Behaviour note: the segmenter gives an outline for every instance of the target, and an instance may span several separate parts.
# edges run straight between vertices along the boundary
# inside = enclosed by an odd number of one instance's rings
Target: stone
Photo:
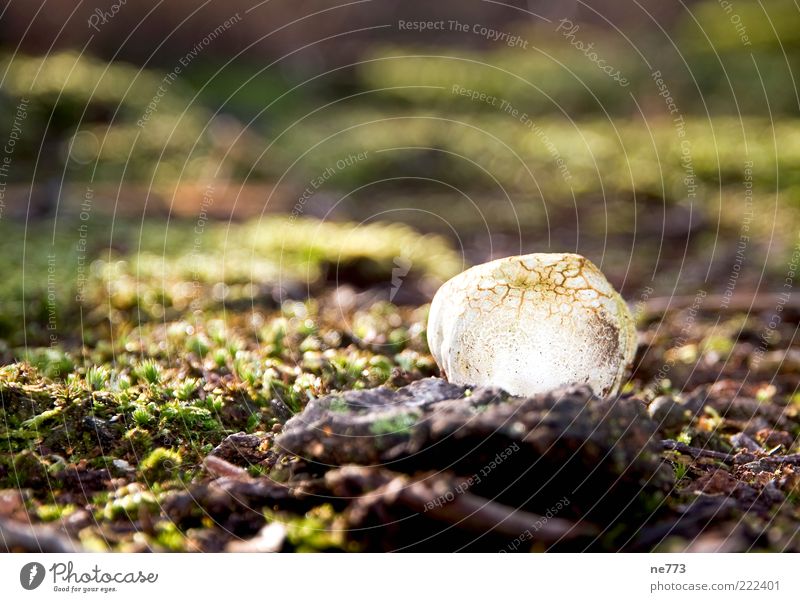
[[[210,454],[237,466],[248,466],[256,464],[262,461],[268,456],[267,443],[267,439],[264,435],[252,434],[247,434],[243,432],[239,432],[228,436],[216,447],[212,450]]]
[[[527,398],[511,396],[498,388],[465,388],[436,377],[417,381],[396,391],[384,387],[327,396],[312,401],[304,411],[287,422],[283,433],[275,439],[276,452],[292,459],[293,470],[304,478],[323,476],[331,468],[354,464],[383,467],[404,474],[446,470],[467,481],[471,491],[498,502],[543,513],[566,495],[570,497],[570,511],[612,513],[639,496],[659,490],[671,483],[671,471],[662,466],[655,440],[656,426],[635,402],[619,399],[598,399],[587,386],[568,388]]]
[[[648,408],[648,413],[657,424],[660,431],[667,433],[678,431],[690,421],[689,413],[685,407],[680,404],[671,396],[659,396],[651,402]]]

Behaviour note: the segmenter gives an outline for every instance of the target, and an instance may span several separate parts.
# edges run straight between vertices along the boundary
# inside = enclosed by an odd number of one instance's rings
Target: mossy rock
[[[615,519],[621,512],[651,511],[653,495],[660,500],[672,483],[672,474],[662,463],[656,442],[656,426],[643,411],[643,404],[635,399],[597,399],[587,387],[566,389],[530,398],[512,397],[495,388],[468,389],[433,378],[420,380],[396,391],[381,388],[326,397],[311,402],[303,413],[290,420],[275,445],[288,456],[300,458],[293,464],[296,475],[322,475],[331,468],[350,464],[377,465],[408,474],[443,469],[472,480],[470,491],[506,504],[542,513],[566,496],[570,499],[569,512],[581,517],[593,517],[598,520]]]

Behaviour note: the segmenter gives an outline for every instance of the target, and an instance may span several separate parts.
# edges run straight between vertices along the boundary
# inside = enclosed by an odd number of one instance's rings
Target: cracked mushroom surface
[[[431,304],[427,333],[429,347],[444,376],[455,384],[497,386],[515,395],[532,395],[573,383],[587,384],[600,396],[612,395],[617,392],[636,351],[637,339],[634,320],[625,302],[594,264],[580,255],[565,253],[537,253],[500,259],[473,267],[449,280],[438,290]]]

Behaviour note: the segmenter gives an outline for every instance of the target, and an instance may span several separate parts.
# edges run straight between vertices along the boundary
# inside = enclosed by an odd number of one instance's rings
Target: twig
[[[772,465],[787,464],[791,464],[796,465],[800,464],[800,454],[790,454],[792,455],[777,456],[779,455],[760,457],[755,459],[763,463]]]
[[[708,295],[703,299],[701,310],[718,312],[723,310],[733,312],[751,311],[756,312],[775,310],[781,292],[768,293],[740,294],[727,299],[724,295]],[[695,296],[674,296],[670,297],[654,297],[646,301],[644,308],[644,314],[652,316],[662,315],[668,312],[680,311],[690,307],[695,301]],[[800,308],[800,301],[793,299],[783,305],[796,309]]]
[[[480,534],[491,532],[509,537],[517,537],[528,532],[535,532],[534,540],[547,545],[580,537],[597,535],[598,530],[594,525],[538,515],[498,503],[468,492],[462,492],[442,504],[430,504],[439,497],[436,491],[424,481],[413,481],[406,476],[384,470],[351,466],[343,468],[328,476],[327,481],[336,490],[337,485],[347,484],[347,494],[359,497],[356,506],[360,504],[368,506],[376,503],[399,504],[419,514]]]
[[[455,497],[453,501],[440,507],[427,510],[427,514],[435,518],[481,534],[491,532],[511,537],[517,537],[528,531],[534,531],[536,541],[546,544],[551,544],[561,541],[566,541],[580,537],[596,535],[599,531],[594,526],[584,523],[578,523],[554,517],[549,518],[500,504],[466,492]],[[424,512],[432,495],[421,495],[412,487],[406,488],[398,499],[419,512]]]
[[[661,440],[662,448],[669,450],[687,454],[695,458],[706,457],[716,459],[726,463],[733,464],[735,455],[690,446],[686,444],[672,440]]]
[[[246,470],[216,456],[207,456],[204,460],[204,466],[211,475],[218,477],[236,477],[247,476],[248,474]]]
[[[761,456],[751,453],[741,452],[737,454],[729,454],[690,446],[686,444],[672,440],[662,440],[661,445],[663,449],[680,452],[690,455],[695,458],[704,457],[716,459],[728,464],[744,464],[756,461],[771,465],[790,464],[800,464],[800,454],[765,456]]]

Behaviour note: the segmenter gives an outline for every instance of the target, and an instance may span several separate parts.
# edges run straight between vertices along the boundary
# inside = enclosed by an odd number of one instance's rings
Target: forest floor
[[[189,227],[137,224],[114,238],[112,249],[97,244],[88,259],[75,254],[71,222],[58,256],[58,270],[71,284],[59,290],[57,340],[50,339],[47,273],[51,227],[38,242],[30,237],[26,284],[10,280],[3,294],[0,403],[0,546],[13,550],[215,551],[454,550],[800,551],[800,303],[777,288],[759,287],[743,277],[731,298],[718,293],[725,286],[701,287],[706,265],[666,250],[660,262],[665,279],[651,287],[648,265],[627,266],[611,253],[604,269],[636,311],[641,343],[630,378],[617,399],[599,400],[580,387],[531,399],[513,398],[498,390],[459,388],[442,381],[424,342],[428,302],[438,282],[463,269],[463,256],[439,233],[420,234],[408,226],[369,224],[367,229],[303,218],[291,223],[271,217],[262,222],[211,226],[199,249]],[[511,234],[495,239],[494,256],[517,253]],[[675,241],[686,237],[685,212],[672,213]],[[7,251],[21,248],[11,229],[2,236]],[[465,252],[469,263],[484,260],[474,246]],[[221,255],[230,267],[219,273],[213,258]],[[247,252],[231,252],[228,240],[236,240]],[[622,233],[608,248],[625,248]],[[734,244],[719,251],[732,260]],[[676,296],[669,277],[682,284]],[[74,282],[82,264],[86,279]]]

